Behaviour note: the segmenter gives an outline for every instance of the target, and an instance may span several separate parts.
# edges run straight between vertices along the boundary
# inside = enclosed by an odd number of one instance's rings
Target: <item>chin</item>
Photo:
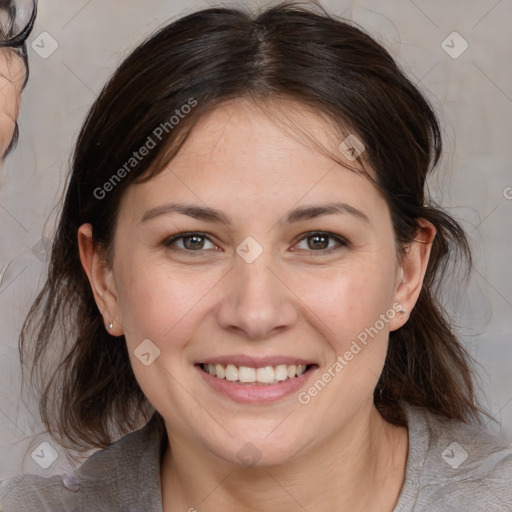
[[[255,435],[251,435],[247,432],[243,435],[229,440],[227,446],[219,446],[212,451],[219,457],[234,465],[250,468],[266,468],[281,465],[291,461],[302,451],[303,443],[294,443],[290,437],[271,439],[268,437]]]

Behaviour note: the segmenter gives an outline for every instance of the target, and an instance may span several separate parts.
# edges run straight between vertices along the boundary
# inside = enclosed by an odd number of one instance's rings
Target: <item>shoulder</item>
[[[416,468],[407,467],[417,479],[418,492],[415,510],[458,510],[495,512],[512,511],[512,443],[508,440],[489,433],[485,428],[455,420],[446,419],[417,407],[407,406],[407,412],[410,436],[409,444],[410,456],[407,466],[416,464]]]
[[[0,512],[32,512],[36,510],[50,510],[54,512],[104,511],[129,510],[138,503],[144,503],[144,509],[152,512],[158,510],[157,505],[160,498],[159,480],[160,438],[159,432],[152,421],[141,429],[126,435],[107,448],[95,453],[77,470],[73,473],[52,476],[48,478],[27,474],[4,481],[0,483]],[[130,508],[124,508],[128,504]]]

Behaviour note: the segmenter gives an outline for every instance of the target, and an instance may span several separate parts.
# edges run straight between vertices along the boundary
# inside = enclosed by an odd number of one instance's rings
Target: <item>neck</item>
[[[357,512],[392,512],[398,499],[404,478],[408,447],[407,428],[390,425],[384,420],[371,403],[367,410],[336,436],[321,445],[316,444],[288,462],[279,466],[257,467],[248,468],[230,463],[213,455],[193,439],[177,435],[168,428],[169,447],[164,457],[161,475],[163,508],[164,512],[203,510],[245,511],[279,510],[283,512],[295,512],[299,510],[313,510],[320,512],[335,510]]]

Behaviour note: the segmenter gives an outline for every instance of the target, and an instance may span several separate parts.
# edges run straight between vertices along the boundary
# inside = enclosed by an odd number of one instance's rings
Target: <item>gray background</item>
[[[432,102],[441,119],[445,140],[445,153],[438,178],[431,182],[432,195],[464,224],[471,237],[475,259],[474,273],[466,292],[449,294],[455,324],[469,350],[481,364],[480,377],[487,407],[502,424],[488,423],[490,431],[512,440],[512,342],[512,282],[511,278],[512,214],[512,122],[512,77],[510,61],[512,6],[511,0],[443,0],[346,1],[323,1],[324,7],[355,21],[371,32],[392,54]],[[76,466],[42,430],[35,402],[20,400],[20,371],[16,341],[24,316],[46,274],[46,240],[52,237],[57,203],[62,194],[71,149],[78,130],[91,103],[117,64],[147,35],[170,20],[215,2],[146,0],[142,2],[120,0],[48,0],[39,4],[39,15],[29,43],[31,77],[22,99],[20,122],[20,142],[15,152],[7,158],[0,180],[0,274],[4,274],[0,289],[0,479],[27,471],[47,476]],[[47,471],[36,465],[29,454],[46,439],[61,455]],[[456,59],[445,51],[457,52],[462,48],[460,39],[446,37],[456,30],[470,47]],[[52,42],[46,31],[59,47],[48,57]]]

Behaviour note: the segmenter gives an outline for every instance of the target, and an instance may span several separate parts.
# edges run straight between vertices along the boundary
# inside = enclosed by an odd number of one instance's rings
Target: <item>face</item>
[[[23,62],[21,58],[11,50],[7,48],[0,48],[0,157],[4,155],[12,139],[19,110],[20,96],[26,70]]]
[[[111,267],[96,279],[96,299],[106,321],[114,319],[114,335],[125,335],[135,375],[147,398],[164,417],[171,438],[187,439],[204,452],[238,464],[245,455],[261,458],[259,464],[277,464],[313,450],[336,436],[356,428],[358,415],[371,401],[385,358],[389,331],[400,327],[397,302],[409,309],[412,293],[403,282],[404,271],[398,259],[389,209],[382,196],[366,177],[340,166],[282,128],[245,99],[223,105],[202,118],[175,159],[157,177],[127,189],[120,208]],[[343,156],[337,148],[341,140],[324,121],[297,105],[286,110],[325,146]],[[319,207],[338,204],[322,212]]]

